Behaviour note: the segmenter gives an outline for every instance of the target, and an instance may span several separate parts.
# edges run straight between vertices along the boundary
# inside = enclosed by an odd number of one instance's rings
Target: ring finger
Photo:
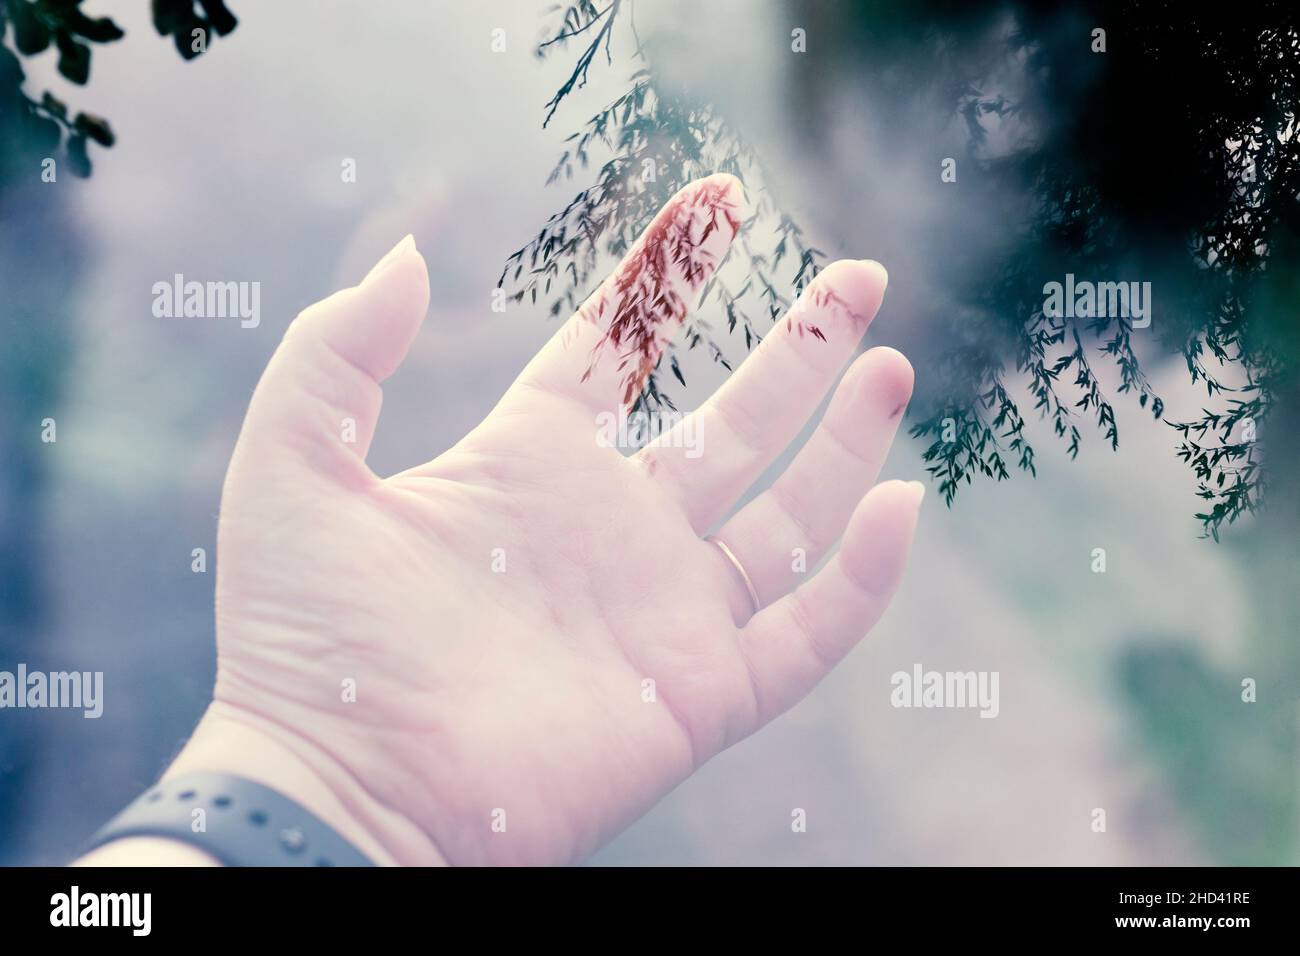
[[[743,576],[747,575],[760,607],[776,600],[795,587],[838,541],[854,508],[875,481],[895,435],[912,390],[913,370],[905,357],[896,350],[882,347],[869,350],[854,362],[835,391],[826,414],[784,473],[768,488],[726,522],[714,538],[732,553],[716,548],[735,580],[731,603],[738,623],[747,619],[756,609]]]

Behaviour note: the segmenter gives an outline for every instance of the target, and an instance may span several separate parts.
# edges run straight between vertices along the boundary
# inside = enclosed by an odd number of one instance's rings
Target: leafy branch
[[[38,154],[52,155],[62,146],[66,163],[73,174],[84,179],[93,171],[87,144],[92,141],[105,148],[113,146],[116,138],[107,119],[85,112],[70,113],[68,105],[47,90],[36,100],[21,90],[26,77],[18,56],[33,57],[53,47],[58,51],[57,71],[70,82],[83,87],[89,81],[93,44],[112,43],[126,35],[110,17],[89,17],[79,8],[84,0],[0,0],[0,37],[12,37],[13,51],[0,43],[0,105],[4,114],[16,122],[18,132]],[[213,33],[224,37],[234,30],[238,21],[220,0],[152,0],[153,25],[161,37],[171,35],[182,59],[193,59],[206,50]]]
[[[765,186],[758,157],[716,109],[685,95],[664,92],[644,66],[630,76],[631,88],[593,115],[570,137],[546,182],[568,181],[595,165],[594,181],[585,186],[526,243],[507,258],[497,286],[510,286],[513,301],[550,297],[550,314],[576,310],[591,292],[602,256],[622,257],[661,207],[686,183],[715,172],[731,173],[747,184],[752,214],[740,224],[734,247],[701,292],[701,301],[718,303],[729,334],[740,330],[747,349],[752,347],[824,265],[824,254],[806,242],[801,228],[778,208]],[[584,84],[592,61],[603,48],[608,58],[611,38],[626,0],[612,0],[604,9],[583,1],[560,10],[559,23],[537,49],[539,57],[579,36],[591,36],[569,76],[546,105],[546,123],[569,95]],[[730,369],[731,363],[712,324],[697,310],[684,316],[683,337],[687,349],[705,348],[713,360]],[[645,375],[634,407],[673,406],[654,369]],[[729,279],[721,267],[739,254],[748,265],[740,282]],[[761,222],[777,237],[771,247],[757,248],[752,238]],[[664,357],[675,378],[685,381],[671,345]],[[779,277],[782,267],[792,271],[789,281]],[[636,57],[645,59],[638,39]]]
[[[1175,451],[1192,469],[1210,509],[1196,515],[1208,537],[1259,506],[1264,490],[1262,441],[1233,438],[1237,426],[1258,429],[1275,403],[1280,383],[1294,375],[1293,359],[1276,339],[1252,333],[1250,299],[1282,281],[1268,263],[1279,258],[1300,187],[1300,141],[1294,134],[1300,51],[1294,28],[1263,28],[1220,20],[1147,30],[1140,17],[1125,34],[1135,62],[1184,66],[1187,49],[1213,48],[1222,68],[1223,100],[1175,119],[1191,127],[1183,178],[1206,183],[1212,198],[1185,226],[1186,250],[1162,246],[1147,260],[1133,238],[1146,212],[1094,171],[1069,139],[988,157],[986,121],[1043,115],[1045,102],[1031,93],[1020,103],[1004,92],[985,92],[966,75],[946,83],[948,107],[966,130],[968,157],[987,181],[1026,185],[1033,208],[1021,236],[1022,248],[1047,250],[1079,273],[1117,276],[1135,265],[1182,277],[1190,293],[1163,300],[1161,337],[1178,336],[1192,383],[1203,382],[1210,397],[1233,395],[1227,411],[1206,409],[1200,420],[1170,423],[1184,439]],[[714,172],[730,172],[746,183],[752,207],[728,256],[736,268],[717,272],[700,297],[725,319],[725,331],[752,348],[824,265],[825,258],[768,192],[756,153],[712,104],[660,86],[637,36],[631,87],[570,135],[547,183],[581,177],[587,184],[507,260],[499,281],[516,300],[549,298],[551,315],[576,310],[589,292],[602,258],[622,256],[658,209],[686,182]],[[1167,407],[1141,367],[1128,315],[1045,316],[1040,272],[1009,253],[998,276],[957,292],[949,349],[937,357],[934,377],[945,388],[917,411],[910,434],[929,441],[921,455],[948,504],[976,475],[1000,481],[1019,470],[1036,476],[1035,450],[1025,436],[1026,418],[1008,382],[1021,378],[1033,408],[1074,459],[1089,428],[1114,450],[1121,440],[1115,405],[1093,365],[1098,356],[1119,371],[1116,391],[1161,421]],[[566,6],[535,52],[542,58],[576,40],[585,41],[572,70],[545,106],[544,127],[586,80],[597,55],[612,65],[611,39],[633,0],[611,0],[603,6],[584,0]],[[1052,77],[1050,43],[1063,42],[1039,14],[1025,10],[1023,28],[1011,31],[991,61],[954,57],[958,69],[994,75],[1001,61],[1031,77]],[[706,347],[715,361],[732,368],[723,339],[702,310],[684,317],[684,348]],[[1276,289],[1253,310],[1289,315],[1300,298],[1300,288]],[[654,369],[646,377],[637,405],[673,405]],[[1206,171],[1202,157],[1218,155],[1230,143],[1222,169]],[[684,382],[671,344],[660,362]],[[935,31],[933,52],[952,48],[952,37]],[[1233,388],[1219,378],[1230,368],[1247,383]],[[777,239],[760,247],[762,233]]]

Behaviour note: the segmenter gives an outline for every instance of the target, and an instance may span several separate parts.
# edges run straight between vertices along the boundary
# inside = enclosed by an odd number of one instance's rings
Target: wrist
[[[314,743],[268,719],[218,701],[211,704],[188,743],[163,775],[164,780],[179,774],[200,771],[229,773],[242,776],[271,788],[300,804],[378,865],[446,865],[432,841],[407,818],[375,798],[358,778]]]
[[[378,865],[445,865],[433,842],[404,817],[374,798],[359,780],[312,743],[262,717],[214,701],[185,746],[162,777],[164,781],[183,774],[205,772],[234,774],[271,788],[302,806]],[[107,844],[78,862],[85,865],[126,863],[129,857],[142,857],[153,865],[213,865],[217,862],[206,852],[175,840],[135,837]]]

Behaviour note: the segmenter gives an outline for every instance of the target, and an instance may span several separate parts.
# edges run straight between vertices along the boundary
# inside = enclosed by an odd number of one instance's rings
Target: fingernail
[[[926,487],[924,483],[913,480],[906,483],[914,492],[918,508],[923,501],[926,491]]]
[[[729,180],[727,192],[732,193],[733,191],[736,195],[736,206],[744,206],[746,197],[744,184],[737,176],[728,173],[726,174],[721,174]]]
[[[861,262],[876,269],[881,273],[882,279],[882,288],[887,287],[889,279],[888,271],[879,261],[871,259],[862,259]]]
[[[393,263],[397,261],[410,249],[414,248],[414,239],[412,234],[408,234],[397,243],[390,251],[381,258],[362,281],[362,285],[369,283]]]

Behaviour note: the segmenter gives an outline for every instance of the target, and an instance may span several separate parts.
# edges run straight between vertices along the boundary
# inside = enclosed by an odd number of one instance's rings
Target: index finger
[[[686,185],[662,208],[619,265],[527,365],[510,391],[534,387],[568,400],[593,413],[621,411],[635,401],[698,292],[718,266],[740,226],[743,192],[739,180],[729,174],[716,174]]]

